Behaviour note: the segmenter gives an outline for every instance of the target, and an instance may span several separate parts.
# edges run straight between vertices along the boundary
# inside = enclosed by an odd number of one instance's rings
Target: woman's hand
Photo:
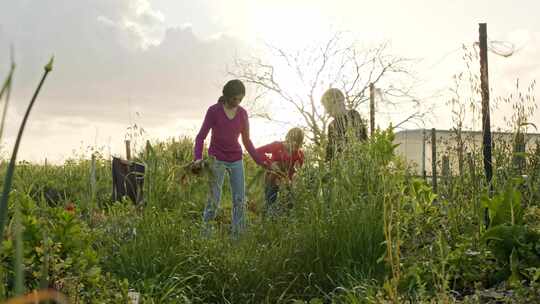
[[[282,183],[281,178],[282,180],[282,172],[280,166],[278,165],[279,164],[275,162],[271,164],[270,164],[267,169],[269,173],[269,175],[273,185],[278,186]]]
[[[279,165],[275,162],[273,163],[269,166],[269,170],[277,173],[278,171],[279,173],[280,169]]]
[[[198,160],[194,160],[191,164],[191,172],[195,174],[199,174],[202,169],[203,162],[202,159],[196,159]]]

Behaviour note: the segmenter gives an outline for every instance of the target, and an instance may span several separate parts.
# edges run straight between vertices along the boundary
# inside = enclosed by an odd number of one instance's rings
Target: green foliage
[[[511,283],[519,283],[522,277],[522,274],[527,268],[540,266],[540,234],[527,228],[526,226],[501,224],[490,229],[483,235],[483,239],[492,251],[499,265],[500,270],[494,279],[500,281],[510,279]]]
[[[491,199],[487,196],[482,197],[483,206],[489,210],[490,226],[494,227],[505,224],[516,225],[522,225],[524,212],[521,203],[521,194],[518,190],[518,181],[507,184],[504,192],[496,195]]]
[[[78,301],[123,302],[129,288],[140,292],[143,303],[379,303],[389,300],[389,291],[396,287],[399,293],[393,299],[399,302],[428,301],[433,298],[450,299],[452,293],[475,294],[474,289],[488,288],[500,281],[516,282],[526,280],[531,287],[538,285],[538,237],[533,227],[539,227],[540,212],[523,202],[530,202],[528,189],[533,189],[531,179],[505,183],[503,190],[490,199],[480,197],[483,188],[467,176],[448,185],[452,190],[436,195],[424,180],[412,178],[403,160],[396,156],[392,130],[379,132],[366,143],[350,145],[331,163],[323,162],[316,148],[306,148],[306,164],[299,172],[287,192],[282,191],[277,203],[293,207],[275,219],[263,219],[260,213],[264,205],[262,173],[251,160],[246,159],[249,229],[238,241],[230,239],[231,196],[228,187],[224,187],[222,209],[216,221],[216,233],[210,238],[202,237],[201,217],[208,189],[207,176],[186,174],[186,166],[191,160],[192,142],[187,140],[156,143],[136,157],[147,165],[145,180],[145,206],[134,206],[130,201],[110,202],[110,162],[97,156],[97,195],[94,202],[89,192],[89,160],[73,159],[60,166],[43,166],[21,163],[16,175],[11,199],[21,207],[24,242],[24,272],[27,290],[46,286],[57,287]],[[13,261],[15,249],[11,223],[1,256],[0,278],[5,285],[3,296],[11,295],[14,279]],[[57,206],[49,205],[42,194],[45,188],[58,189],[63,195]],[[486,232],[479,218],[486,206],[493,221]],[[67,201],[75,204],[74,214],[64,208]],[[525,297],[533,297],[534,291],[516,290]],[[84,207],[91,204],[100,208],[92,210]],[[10,224],[14,210],[10,204]]]
[[[386,265],[376,262],[384,252],[381,214],[379,195],[386,192],[396,196],[403,179],[391,179],[380,173],[400,168],[386,168],[393,156],[388,135],[380,135],[376,140],[378,145],[353,145],[343,152],[339,161],[327,166],[307,165],[301,169],[291,187],[291,196],[281,195],[279,204],[292,203],[293,207],[289,214],[272,220],[263,220],[256,212],[262,209],[262,180],[257,182],[257,171],[251,161],[246,162],[249,183],[254,180],[253,188],[248,189],[249,201],[257,207],[250,214],[250,228],[240,241],[234,242],[229,238],[228,216],[226,212],[230,203],[229,193],[225,193],[223,200],[224,205],[215,236],[210,239],[201,238],[201,215],[206,195],[206,183],[197,182],[204,177],[193,177],[169,190],[177,193],[174,205],[148,201],[149,206],[139,213],[121,205],[108,210],[103,221],[95,226],[101,231],[100,252],[107,257],[104,267],[120,277],[128,278],[135,288],[143,293],[147,302],[181,302],[188,298],[193,302],[283,302],[294,299],[328,298],[336,286],[347,284],[352,277],[359,281],[383,277]],[[153,145],[154,152],[169,156],[165,146]],[[163,175],[165,171],[151,173],[166,185],[171,185]],[[152,185],[155,197],[168,197],[159,193],[163,185]],[[317,164],[316,155],[307,152],[308,164]],[[194,202],[188,204],[188,194]],[[181,164],[188,160],[176,160]],[[161,158],[157,163],[167,161]]]
[[[496,264],[492,253],[484,248],[476,246],[473,242],[473,239],[468,236],[464,236],[461,240],[455,244],[453,249],[448,253],[448,261],[449,281],[451,289],[466,292],[471,292],[473,288],[478,287],[491,285],[490,279],[496,270]]]
[[[28,195],[15,191],[10,196],[10,222],[13,223],[13,206],[18,205],[21,210],[21,222],[23,229],[22,239],[24,244],[23,265],[26,289],[31,290],[50,287],[58,289],[73,298],[78,298],[84,301],[98,301],[115,297],[124,297],[122,289],[126,289],[121,281],[110,281],[110,274],[103,274],[100,265],[100,260],[97,252],[92,246],[95,240],[93,235],[85,223],[81,221],[78,215],[62,208],[41,209]],[[1,267],[3,271],[2,285],[9,286],[0,297],[5,298],[11,296],[10,287],[14,285],[13,258],[15,254],[13,224],[9,224],[7,232],[7,237],[3,242],[2,250],[0,254]]]
[[[540,266],[540,234],[526,226],[524,222],[524,210],[522,206],[521,194],[518,190],[520,184],[524,181],[516,179],[506,185],[505,191],[496,195],[491,199],[487,198],[483,198],[484,206],[488,207],[490,218],[490,228],[482,235],[482,241],[487,244],[497,260],[500,269],[497,273],[494,279],[500,281],[508,279],[511,284],[518,285],[526,269]]]

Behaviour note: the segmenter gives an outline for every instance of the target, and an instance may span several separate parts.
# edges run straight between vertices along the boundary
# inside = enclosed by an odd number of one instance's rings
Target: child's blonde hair
[[[335,88],[331,88],[324,92],[324,93],[321,99],[322,104],[326,107],[329,107],[336,104],[344,104],[345,102],[345,97],[341,90]]]
[[[286,141],[293,142],[297,143],[302,144],[304,139],[304,133],[302,129],[296,127],[291,129],[287,132],[286,139]]]

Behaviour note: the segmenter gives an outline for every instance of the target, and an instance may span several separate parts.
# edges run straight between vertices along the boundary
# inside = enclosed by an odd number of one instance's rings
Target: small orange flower
[[[68,202],[67,206],[66,204],[65,210],[69,213],[74,214],[75,212],[75,204],[72,202]]]

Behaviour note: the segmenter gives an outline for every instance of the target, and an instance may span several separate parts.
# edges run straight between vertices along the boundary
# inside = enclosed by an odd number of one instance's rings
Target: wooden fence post
[[[458,164],[459,176],[462,178],[464,175],[464,144],[462,136],[462,133],[461,126],[457,132],[457,140],[458,148],[457,146],[458,158]]]
[[[480,63],[480,76],[481,84],[482,106],[482,121],[484,168],[488,185],[490,186],[490,196],[492,193],[492,187],[491,183],[493,174],[492,161],[492,139],[490,125],[490,98],[489,94],[488,59],[487,32],[487,25],[484,23],[480,23],[479,28]]]
[[[522,175],[525,168],[526,161],[525,156],[525,139],[524,134],[518,131],[514,140],[514,144],[513,151],[514,152],[513,159],[513,164],[514,168],[516,171],[520,176]]]
[[[92,209],[95,205],[96,201],[96,157],[95,153],[92,153],[91,158],[90,178],[91,194],[91,207]]]
[[[425,183],[427,181],[426,166],[426,131],[424,128],[422,131],[422,157],[421,164],[422,176]]]
[[[146,157],[148,160],[150,156],[151,146],[150,141],[148,140],[147,139],[145,149],[146,153]]]
[[[449,157],[446,153],[442,158],[442,169],[441,171],[444,182],[444,187],[448,188],[445,190],[448,191],[449,191],[450,183],[451,172],[450,171],[450,164]]]
[[[373,83],[370,83],[369,87],[370,89],[370,136],[372,136],[374,135],[375,125],[375,88]]]
[[[482,120],[483,142],[483,147],[484,167],[487,184],[489,188],[489,196],[493,196],[493,191],[492,178],[493,174],[492,159],[492,139],[490,125],[490,105],[488,69],[488,56],[487,33],[487,23],[479,23],[479,37],[480,59],[480,74],[482,103]],[[488,210],[486,207],[484,214],[486,227],[488,227],[490,222]]]
[[[436,144],[437,146],[436,139],[436,132],[435,128],[432,128],[431,132],[432,158],[432,182],[433,192],[437,194],[437,166],[436,161],[437,163]]]
[[[471,152],[468,152],[467,154],[467,158],[469,169],[470,177],[473,183],[475,191],[477,186],[476,177],[475,164],[474,159]]]
[[[130,140],[125,140],[126,157],[126,158],[129,162],[131,159],[131,153]]]

